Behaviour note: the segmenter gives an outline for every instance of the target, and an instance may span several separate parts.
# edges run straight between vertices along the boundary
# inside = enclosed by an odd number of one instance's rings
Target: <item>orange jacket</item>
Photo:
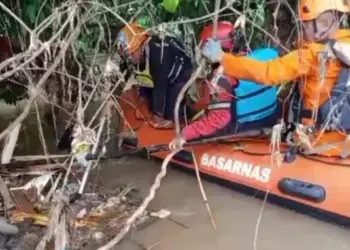
[[[319,53],[325,50],[325,45],[316,43],[308,43],[299,48],[280,58],[266,62],[259,61],[246,57],[236,56],[225,53],[222,63],[226,74],[236,78],[254,81],[267,85],[278,85],[290,81],[298,79],[300,82],[299,87],[305,109],[313,110],[317,109],[328,100],[332,89],[336,82],[341,69],[341,64],[338,59],[329,60],[326,75],[321,88],[320,63]],[[340,30],[331,38],[345,42],[350,43],[350,30]],[[326,133],[324,139],[328,141],[339,140],[339,132]],[[322,139],[318,138],[317,144],[321,143]]]

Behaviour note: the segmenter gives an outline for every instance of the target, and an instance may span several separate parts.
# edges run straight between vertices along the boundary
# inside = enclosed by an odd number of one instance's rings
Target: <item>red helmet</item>
[[[235,37],[234,39],[235,28],[233,24],[227,21],[220,21],[219,23],[218,21],[217,34],[217,39],[221,41],[221,44],[222,48],[230,50],[235,46]],[[203,44],[203,42],[212,37],[214,26],[213,24],[207,25],[209,26],[204,27],[200,35],[200,39],[202,44]]]

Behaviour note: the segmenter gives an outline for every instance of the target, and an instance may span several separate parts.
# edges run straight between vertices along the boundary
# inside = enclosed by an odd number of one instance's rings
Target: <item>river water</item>
[[[350,249],[350,242],[349,231],[338,226],[319,221],[310,217],[270,204],[265,204],[256,236],[257,221],[262,207],[263,202],[259,200],[209,182],[203,181],[208,198],[218,229],[214,230],[210,222],[206,208],[203,203],[195,176],[170,168],[162,184],[159,191],[150,206],[151,210],[167,209],[172,212],[171,219],[160,220],[132,234],[120,245],[114,249],[125,250],[153,249],[158,250],[261,250],[308,250],[312,249],[323,250],[335,250]],[[137,158],[127,158],[116,161],[109,161],[102,164],[99,178],[103,186],[107,188],[114,188],[123,183],[133,183],[140,188],[141,195],[147,195],[150,186],[159,170],[160,161]],[[30,119],[27,119],[22,129],[19,143],[15,155],[43,154],[43,150],[38,134],[36,115],[32,115]],[[49,148],[53,149],[54,133],[49,124],[43,124]],[[0,123],[1,130],[8,123],[8,119]],[[12,112],[4,112],[8,115]]]
[[[195,176],[170,168],[166,177],[162,183],[160,189],[150,207],[152,210],[167,209],[171,211],[173,220],[166,219],[159,221],[132,235],[119,247],[114,249],[129,250],[148,249],[167,250],[229,250],[233,249],[244,250],[289,250],[302,249],[333,250],[350,249],[350,239],[348,230],[332,224],[325,223],[304,215],[270,204],[265,204],[258,230],[255,249],[254,242],[258,218],[264,201],[244,195],[227,188],[203,180],[203,182],[218,230],[214,230],[209,220],[207,211],[202,199]],[[155,160],[148,160],[136,158],[129,158],[122,161],[105,164],[101,178],[106,186],[112,187],[118,183],[132,182],[140,187],[145,196],[159,169],[160,162]]]

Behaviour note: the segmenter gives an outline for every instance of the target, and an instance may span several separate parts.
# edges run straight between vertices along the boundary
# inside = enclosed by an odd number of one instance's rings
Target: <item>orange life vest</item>
[[[327,112],[330,113],[337,103],[341,102],[340,97],[336,101],[333,95],[338,95],[336,88],[344,86],[346,79],[340,79],[344,77],[344,65],[340,60],[336,59],[327,58],[326,52],[326,45],[314,43],[308,46],[313,46],[312,50],[318,52],[315,63],[319,69],[318,74],[310,74],[305,76],[303,80],[299,85],[299,89],[302,99],[303,109],[300,113],[302,116],[301,123],[305,125],[317,127],[317,131],[312,137],[313,148],[316,148],[327,145],[331,146],[326,149],[322,150],[317,154],[328,156],[335,156],[342,155],[345,150],[346,152],[346,146],[350,151],[350,142],[345,141],[350,125],[345,116],[347,114],[343,114],[343,117],[338,116],[338,121],[332,121],[332,117],[326,117],[328,116]],[[338,41],[350,44],[350,32],[347,30],[340,30],[334,38]],[[346,109],[342,107],[343,108],[342,113],[346,112]]]

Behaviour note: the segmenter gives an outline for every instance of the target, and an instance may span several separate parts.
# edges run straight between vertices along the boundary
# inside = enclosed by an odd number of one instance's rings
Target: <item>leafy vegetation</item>
[[[132,1],[126,0],[78,1],[39,0],[35,1],[29,0],[8,0],[0,4],[0,34],[8,37],[13,41],[18,43],[23,49],[27,49],[32,42],[29,30],[34,30],[41,41],[47,41],[59,28],[55,22],[44,29],[42,28],[53,19],[63,20],[67,19],[69,14],[69,7],[76,3],[80,4],[79,13],[74,19],[74,24],[81,23],[79,34],[73,42],[76,51],[83,55],[109,50],[118,29],[126,22],[136,20],[142,25],[159,34],[175,36],[184,42],[189,51],[192,51],[197,42],[202,27],[213,21],[215,0],[138,0]],[[230,4],[226,1],[221,1],[219,20],[225,20],[233,22],[242,14],[246,16],[247,20],[244,32],[244,43],[252,48],[264,46],[268,43],[274,45],[284,44],[287,48],[291,47],[294,40],[290,38],[293,33],[293,9],[295,9],[296,0],[290,1],[254,0],[247,1],[237,0]],[[12,92],[12,88],[8,90],[2,90],[1,99]],[[271,33],[274,39],[266,35],[267,33]],[[37,33],[39,29],[43,30],[38,35]],[[68,25],[66,33],[70,33]],[[81,20],[83,15],[85,19]]]
[[[113,13],[119,14],[126,22],[136,18],[143,25],[148,28],[155,27],[160,24],[166,24],[167,29],[173,31],[174,35],[181,36],[186,31],[193,30],[193,34],[197,37],[202,27],[212,20],[215,1],[209,0],[138,0],[134,1],[122,0],[104,0],[102,1],[81,1],[84,10],[89,11],[94,10],[94,16],[84,25],[82,34],[77,42],[77,46],[85,52],[94,48],[97,43],[101,32],[108,30],[107,27],[114,27],[122,25],[122,21]],[[293,9],[296,7],[282,4],[282,7],[276,5],[281,5],[280,1],[268,1],[264,0],[244,1],[234,1],[230,7],[220,12],[220,20],[234,21],[242,12],[248,19],[246,33],[247,42],[252,43],[252,47],[257,46],[263,42],[265,36],[261,30],[268,26],[266,22],[273,23],[272,16],[273,12],[277,7],[285,10],[279,12],[279,24],[286,24],[286,17],[291,19],[291,10],[289,15],[284,15],[288,12],[286,9]],[[51,15],[54,15],[57,8],[63,5],[62,1],[52,0],[39,0],[35,1],[27,0],[7,0],[4,4],[11,10],[31,29],[35,29],[46,19]],[[1,10],[0,21],[0,32],[7,35],[16,41],[21,41],[23,45],[28,45],[29,40],[28,33],[13,17]],[[226,5],[226,1],[222,1],[222,8]]]

